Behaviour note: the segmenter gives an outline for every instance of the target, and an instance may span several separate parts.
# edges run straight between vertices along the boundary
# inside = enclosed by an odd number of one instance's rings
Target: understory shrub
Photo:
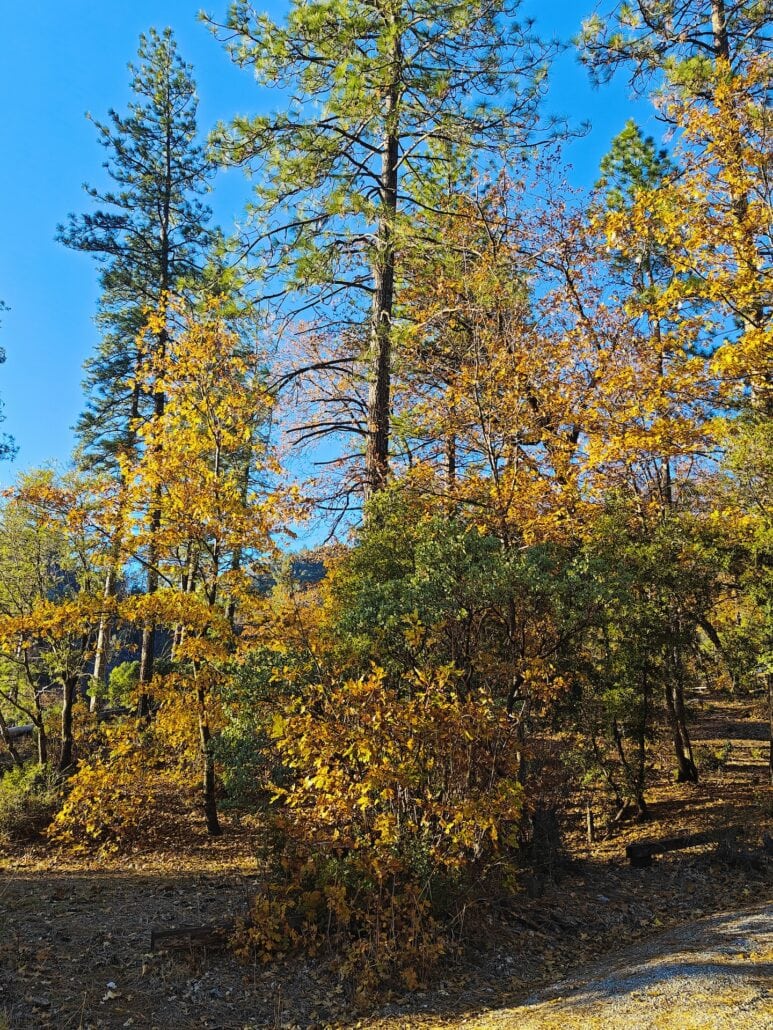
[[[11,769],[0,778],[0,839],[20,841],[33,839],[43,831],[54,816],[58,799],[57,785],[51,774],[43,766],[32,764]]]
[[[274,716],[270,734],[285,775],[275,791],[272,825],[276,850],[277,876],[254,901],[253,917],[240,942],[242,950],[270,961],[298,945],[313,953],[323,942],[332,943],[344,957],[343,972],[354,974],[362,990],[397,975],[410,987],[458,940],[463,910],[496,870],[499,875],[515,856],[523,796],[516,779],[513,726],[485,691],[460,693],[458,674],[451,668],[407,674],[398,688],[391,685],[380,667],[357,680],[314,687]]]
[[[163,805],[162,784],[166,774],[151,730],[138,735],[135,725],[128,724],[104,728],[101,749],[79,765],[77,772],[68,780],[68,793],[49,830],[50,838],[76,852],[97,851],[106,854],[119,851],[132,844],[152,828],[159,818]]]

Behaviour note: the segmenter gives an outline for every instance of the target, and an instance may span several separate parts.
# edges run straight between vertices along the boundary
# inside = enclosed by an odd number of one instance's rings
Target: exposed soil
[[[773,904],[766,904],[738,913],[728,913],[699,921],[625,951],[569,980],[565,980],[514,1009],[495,1012],[464,1021],[464,1026],[481,1030],[516,1027],[520,1030],[563,1030],[567,1027],[599,1028],[617,1030],[736,1030],[740,1027],[769,1030],[773,1027]]]
[[[243,912],[259,878],[257,829],[227,822],[225,836],[212,842],[196,824],[170,825],[166,840],[128,858],[99,861],[69,857],[43,844],[0,851],[0,1025],[17,1030],[44,1028],[153,1027],[170,1030],[198,1027],[228,1028],[359,1025],[372,1027],[550,1025],[544,1022],[520,1023],[524,1010],[511,1011],[535,991],[555,983],[563,995],[573,988],[564,981],[582,967],[637,943],[651,941],[653,959],[667,946],[661,934],[711,915],[773,902],[773,861],[761,847],[764,832],[773,833],[773,790],[764,784],[767,757],[764,726],[747,704],[729,701],[707,707],[694,728],[695,742],[713,750],[732,744],[724,769],[709,773],[698,786],[670,784],[664,759],[662,783],[649,792],[652,821],[607,827],[592,846],[584,839],[582,798],[567,818],[569,861],[559,880],[538,897],[521,896],[504,909],[493,904],[475,913],[478,947],[444,964],[431,988],[407,994],[399,990],[380,999],[357,997],[338,981],[329,958],[293,959],[280,966],[244,965],[223,949],[194,948],[182,953],[149,954],[150,928],[212,922]],[[632,869],[625,860],[625,844],[635,840],[730,825],[742,827],[736,850],[711,845],[661,856],[649,869]],[[762,929],[749,924],[747,958],[733,958],[733,990],[740,989],[735,973],[747,966],[749,989],[770,972],[771,959]],[[562,1027],[617,1025],[578,1021],[559,1015]],[[716,1025],[676,1021],[680,1027]]]

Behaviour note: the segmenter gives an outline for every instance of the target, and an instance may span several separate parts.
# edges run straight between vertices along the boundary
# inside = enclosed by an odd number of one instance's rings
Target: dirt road
[[[463,1021],[458,1025],[489,1030],[512,1027],[521,1030],[595,1030],[732,1030],[773,1030],[773,903],[768,902],[745,911],[714,916],[671,931],[598,964],[526,1001],[523,1005]]]

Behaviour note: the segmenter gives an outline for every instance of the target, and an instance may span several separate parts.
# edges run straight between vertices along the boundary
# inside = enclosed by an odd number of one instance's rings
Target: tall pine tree
[[[98,323],[103,333],[100,347],[86,365],[87,405],[77,425],[84,465],[117,471],[120,458],[130,462],[137,445],[137,430],[142,421],[164,417],[164,391],[159,385],[143,390],[137,374],[141,357],[138,347],[149,312],[164,312],[175,295],[200,273],[211,234],[207,227],[210,213],[199,198],[208,190],[213,167],[197,142],[197,95],[191,67],[180,58],[171,30],[151,31],[140,38],[137,64],[130,65],[132,97],[126,116],[110,109],[107,122],[95,122],[101,142],[108,154],[104,167],[112,184],[104,189],[85,187],[97,210],[70,216],[67,225],[59,227],[58,238],[68,247],[92,254],[102,266]],[[148,625],[143,634],[140,676],[142,684],[151,682],[155,645],[155,628]],[[108,628],[101,625],[94,670],[96,680],[106,675]],[[146,563],[148,592],[156,591],[159,579],[151,534]],[[172,327],[164,317],[152,344],[163,354]],[[121,543],[116,540],[116,564],[110,569],[105,589],[108,596],[114,591]],[[156,498],[148,498],[149,520],[157,528],[161,512]]]
[[[276,273],[279,289],[298,299],[293,313],[312,318],[316,329],[333,337],[332,363],[348,363],[359,370],[368,392],[360,401],[357,422],[323,413],[309,432],[355,432],[365,441],[365,463],[362,487],[366,498],[384,486],[388,473],[394,326],[400,283],[400,256],[411,244],[412,218],[426,207],[430,185],[451,160],[465,154],[471,164],[505,160],[534,139],[546,51],[532,36],[530,26],[515,21],[519,0],[467,0],[445,4],[434,0],[294,0],[285,23],[279,26],[241,0],[232,4],[221,30],[235,62],[252,69],[260,84],[285,87],[292,98],[285,110],[273,115],[237,119],[219,132],[219,152],[225,163],[253,166],[258,172],[254,250],[262,253],[266,271]]]

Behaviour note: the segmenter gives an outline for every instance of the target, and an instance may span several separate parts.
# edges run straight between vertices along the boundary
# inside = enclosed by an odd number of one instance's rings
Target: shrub
[[[127,724],[103,729],[102,750],[81,764],[68,783],[68,793],[49,830],[50,838],[76,852],[97,851],[103,853],[117,852],[131,844],[155,825],[159,817],[161,804],[160,782],[164,779],[163,763],[159,761],[151,730],[139,736],[134,728]]]
[[[726,741],[722,747],[718,748],[712,748],[708,746],[700,746],[696,747],[695,752],[696,761],[700,770],[706,773],[724,772],[732,757],[734,748],[731,741]]]
[[[406,676],[398,689],[388,684],[384,671],[377,668],[358,680],[311,688],[303,699],[289,702],[270,727],[273,745],[289,779],[276,788],[273,826],[282,876],[255,900],[252,924],[240,943],[268,960],[301,943],[313,951],[325,937],[334,939],[345,956],[344,971],[356,973],[361,988],[399,973],[409,987],[455,942],[452,927],[472,889],[514,855],[522,801],[515,777],[512,726],[483,690],[460,697],[456,673],[449,668]]]
[[[50,773],[42,766],[36,764],[12,768],[0,778],[0,839],[11,840],[32,840],[42,832],[54,816],[58,799],[57,786]]]
[[[92,679],[88,696],[95,697],[111,706],[124,706],[129,704],[139,682],[139,664],[137,660],[122,662],[111,670],[107,684]]]

